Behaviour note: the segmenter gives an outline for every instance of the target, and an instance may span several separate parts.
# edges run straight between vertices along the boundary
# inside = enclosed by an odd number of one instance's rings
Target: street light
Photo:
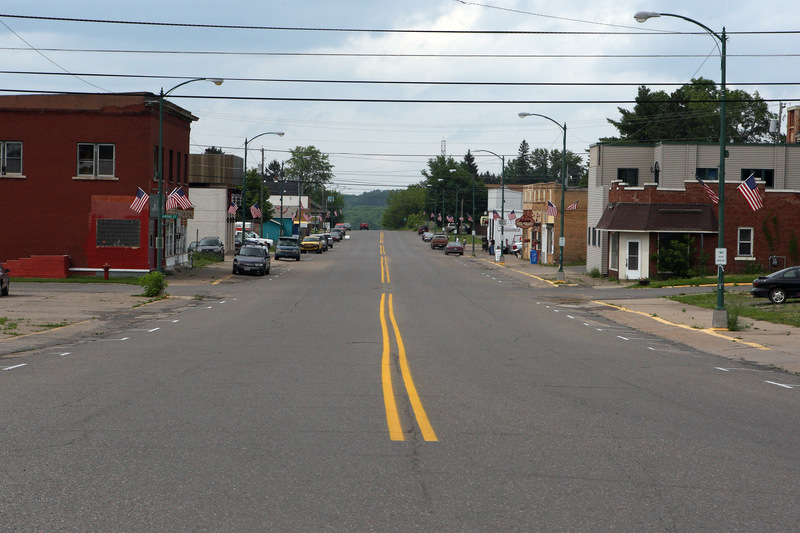
[[[564,281],[565,277],[563,266],[563,261],[565,241],[564,229],[565,211],[564,212],[567,175],[566,152],[566,142],[567,126],[565,122],[563,126],[550,117],[541,114],[533,113],[521,112],[517,115],[521,118],[532,116],[544,118],[552,122],[562,129],[563,135],[562,160],[562,187],[560,214],[560,233],[559,246],[560,252],[559,265],[559,269],[557,273],[557,280]]]
[[[501,159],[502,168],[501,171],[501,229],[500,252],[499,262],[503,263],[505,262],[503,253],[504,235],[504,190],[505,188],[504,183],[505,169],[504,156],[501,156],[489,150],[475,150],[471,153],[483,152],[491,154]]]
[[[248,144],[259,137],[266,135],[271,135],[284,136],[285,132],[263,132],[249,139],[245,138],[244,149],[244,171],[242,191],[242,243],[243,245],[245,240],[246,220],[246,189],[247,167],[247,162]]]
[[[163,260],[164,232],[162,216],[163,216],[164,200],[163,177],[162,167],[163,165],[163,110],[165,97],[181,86],[198,81],[208,81],[213,83],[218,86],[222,84],[224,80],[219,78],[194,78],[178,84],[165,92],[162,86],[159,95],[159,134],[156,179],[158,184],[157,227],[156,250],[157,257],[156,260],[158,272],[163,272],[162,260]]]
[[[637,12],[634,16],[636,21],[642,23],[651,18],[656,18],[661,16],[678,18],[694,24],[700,27],[713,37],[719,41],[721,66],[720,103],[720,155],[718,185],[719,208],[718,215],[718,245],[715,256],[723,255],[727,259],[724,236],[725,161],[726,125],[726,31],[724,26],[720,35],[703,24],[693,19],[681,15],[665,13],[649,12]],[[727,312],[724,306],[724,264],[718,264],[717,297],[717,304],[712,316],[712,327],[727,328]]]

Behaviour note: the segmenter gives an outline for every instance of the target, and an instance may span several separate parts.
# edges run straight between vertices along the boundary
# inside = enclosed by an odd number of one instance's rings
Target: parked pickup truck
[[[273,243],[273,240],[268,238],[263,238],[259,236],[254,232],[250,231],[245,231],[245,241],[249,243],[253,243],[268,247],[272,247]],[[237,232],[237,237],[241,237],[241,232]]]
[[[517,256],[521,255],[523,251],[523,245],[522,236],[516,235],[513,240],[509,245],[509,252]]]

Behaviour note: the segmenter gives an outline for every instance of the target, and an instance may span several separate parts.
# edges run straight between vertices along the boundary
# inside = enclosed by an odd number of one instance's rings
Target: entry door
[[[627,279],[637,279],[641,277],[640,258],[641,241],[637,240],[630,240],[627,244],[627,252],[626,269],[627,271],[626,275]]]

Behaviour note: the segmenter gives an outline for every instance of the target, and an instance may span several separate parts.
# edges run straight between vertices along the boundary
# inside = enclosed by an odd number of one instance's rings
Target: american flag
[[[556,206],[550,201],[548,201],[547,212],[547,216],[551,216],[554,217],[558,216],[558,210]]]
[[[182,187],[176,187],[170,194],[167,199],[166,205],[166,209],[177,209],[179,206],[183,209],[188,209],[193,207],[193,205],[183,191]]]
[[[516,210],[512,210],[508,215],[508,219],[509,221],[514,220],[517,218],[515,211]]]
[[[435,218],[435,215],[432,211],[430,214],[430,218],[433,219]]]
[[[438,214],[437,218],[440,223],[442,220],[442,215],[440,214]]]
[[[250,211],[252,218],[261,218],[262,214],[262,212],[259,206],[259,202],[256,202],[252,207],[251,205]]]
[[[147,205],[149,201],[149,195],[139,187],[134,200],[130,206],[130,210],[131,209],[138,213],[141,213],[145,205]]]
[[[494,220],[499,219],[501,218],[499,214],[498,214],[496,210],[493,210],[492,215],[492,216]]]
[[[714,204],[719,204],[719,198],[717,194],[704,182],[697,176],[694,176],[698,181]]]
[[[227,211],[229,214],[233,215],[237,212],[238,208],[238,207],[231,199],[231,203]]]
[[[448,222],[452,223],[453,221],[454,223],[454,219],[453,216],[448,215],[446,218]]]
[[[578,201],[575,201],[575,202],[571,204],[567,207],[565,209],[566,211],[571,210],[577,210],[578,205]]]
[[[468,213],[467,218],[469,222],[473,222],[473,219]]]
[[[737,189],[742,193],[752,210],[755,211],[764,206],[755,181],[754,174],[751,174]]]

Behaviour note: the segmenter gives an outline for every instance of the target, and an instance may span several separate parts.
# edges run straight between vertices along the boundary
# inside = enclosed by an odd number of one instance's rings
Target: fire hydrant
[[[104,276],[104,280],[108,280],[109,279],[109,275],[110,265],[107,263],[103,265]]]

